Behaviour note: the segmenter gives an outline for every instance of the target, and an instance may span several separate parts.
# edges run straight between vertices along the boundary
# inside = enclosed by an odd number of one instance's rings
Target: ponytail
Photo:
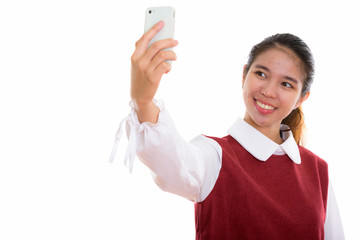
[[[292,131],[293,136],[297,144],[303,146],[305,145],[305,126],[304,115],[302,109],[302,107],[297,107],[299,108],[294,109],[287,117],[283,119],[281,123],[288,126],[290,128],[286,130],[281,130],[281,132],[290,131]]]

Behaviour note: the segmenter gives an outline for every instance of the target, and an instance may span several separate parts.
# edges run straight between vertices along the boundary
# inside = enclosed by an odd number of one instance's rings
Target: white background
[[[236,118],[244,114],[241,87],[241,73],[251,47],[267,36],[277,33],[290,32],[302,38],[312,49],[316,62],[316,75],[310,97],[304,106],[308,129],[308,148],[327,161],[330,168],[330,175],[337,198],[347,239],[360,239],[357,220],[360,213],[359,176],[359,93],[360,15],[355,1],[270,1],[266,0],[250,1],[111,1],[107,0],[97,1],[66,0],[58,1],[2,1],[0,7],[0,239],[194,239],[194,210],[191,201],[160,191],[153,182],[148,170],[137,160],[133,174],[129,174],[122,161],[127,141],[123,138],[116,163],[108,163],[115,132],[121,119],[128,114],[130,61],[135,42],[142,35],[145,11],[148,6],[171,5],[177,9],[175,37],[180,43],[175,50],[178,56],[171,72],[163,78],[157,97],[163,99],[179,130],[185,139],[189,140],[199,134],[223,136]]]

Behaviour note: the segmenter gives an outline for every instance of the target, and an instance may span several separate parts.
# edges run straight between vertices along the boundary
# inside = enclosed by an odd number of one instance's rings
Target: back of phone
[[[150,41],[149,46],[153,43],[160,40],[170,38],[174,38],[175,16],[175,9],[172,7],[150,7],[146,10],[145,21],[145,31],[143,32],[146,32],[155,24],[161,20],[165,21],[164,22],[164,27],[156,34],[154,38]]]

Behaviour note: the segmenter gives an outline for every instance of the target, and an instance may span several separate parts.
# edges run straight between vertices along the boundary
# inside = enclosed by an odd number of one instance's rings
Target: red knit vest
[[[265,162],[257,160],[234,139],[230,135],[223,138],[211,138],[218,142],[222,148],[222,166],[216,183],[212,191],[204,201],[195,204],[196,240],[229,240],[248,239],[254,240],[258,239],[283,240],[311,240],[324,239],[324,226],[327,202],[328,180],[327,163],[314,154],[299,145],[301,164],[296,164],[286,155],[273,155]]]

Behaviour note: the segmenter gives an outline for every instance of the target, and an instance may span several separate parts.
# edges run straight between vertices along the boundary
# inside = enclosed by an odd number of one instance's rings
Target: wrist
[[[136,112],[137,111],[142,111],[147,109],[151,109],[152,108],[154,104],[153,100],[139,100],[141,101],[133,99],[132,100],[133,106]]]
[[[158,120],[158,117],[160,110],[153,101],[147,102],[140,102],[133,100],[133,106],[136,113],[139,121],[140,123],[147,122],[153,123],[156,124]]]

